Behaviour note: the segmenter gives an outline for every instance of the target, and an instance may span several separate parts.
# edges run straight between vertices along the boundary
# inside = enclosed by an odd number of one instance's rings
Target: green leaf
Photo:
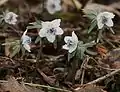
[[[92,42],[84,44],[83,41],[79,41],[78,46],[76,52],[76,57],[82,60],[83,58],[84,60],[85,53],[87,50],[87,48],[91,47],[97,43],[93,42]]]
[[[39,41],[41,40],[40,36],[38,36],[35,41],[35,43],[41,42]]]
[[[41,25],[36,25],[32,26],[27,26],[27,29],[32,29],[39,28],[37,29],[41,28]]]
[[[11,58],[15,56],[16,54],[20,52],[20,40],[16,40],[10,43],[12,44],[9,44],[10,46],[10,56]]]
[[[11,52],[10,56],[11,58],[15,56],[16,54],[20,52],[20,45],[16,45],[12,48],[14,48]]]
[[[88,29],[88,33],[90,33],[97,25],[97,21],[96,20],[92,22],[90,28]]]
[[[37,20],[35,21],[37,22],[28,23],[32,25],[31,26],[27,26],[27,29],[33,29],[37,28],[40,29],[41,27],[41,21]]]

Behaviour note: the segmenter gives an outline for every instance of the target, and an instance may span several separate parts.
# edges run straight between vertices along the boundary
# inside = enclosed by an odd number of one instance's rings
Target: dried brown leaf
[[[24,83],[22,84],[18,83],[14,77],[10,77],[8,80],[8,82],[2,84],[2,88],[6,91],[5,92],[9,91],[10,92],[44,92],[39,89],[34,88],[24,85]]]

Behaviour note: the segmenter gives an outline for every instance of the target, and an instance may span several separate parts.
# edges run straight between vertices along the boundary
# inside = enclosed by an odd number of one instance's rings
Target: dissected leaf
[[[91,47],[97,43],[92,42],[84,44],[83,43],[82,41],[79,41],[76,53],[76,57],[82,59],[84,58],[85,54],[84,53],[86,52],[87,48]]]
[[[92,22],[89,29],[88,28],[88,33],[90,33],[97,25],[97,21],[96,20]]]
[[[10,44],[10,56],[11,58],[15,56],[16,54],[20,52],[20,48],[21,48],[20,44],[20,40],[16,40]]]
[[[33,29],[37,28],[40,29],[41,27],[41,21],[36,20],[36,22],[29,23],[31,24],[31,26],[27,26],[27,29]]]

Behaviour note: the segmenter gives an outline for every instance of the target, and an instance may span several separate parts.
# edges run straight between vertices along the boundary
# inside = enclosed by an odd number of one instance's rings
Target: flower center
[[[51,8],[54,9],[55,8],[55,4],[51,4]]]
[[[49,33],[55,35],[56,31],[56,29],[52,28],[48,30],[47,29],[47,33]]]
[[[105,24],[108,20],[109,19],[104,16],[102,16],[102,23]]]
[[[69,47],[69,46],[73,45],[73,41],[69,39],[67,42],[67,46]]]
[[[13,15],[9,15],[9,18],[6,20],[11,21],[13,20]]]

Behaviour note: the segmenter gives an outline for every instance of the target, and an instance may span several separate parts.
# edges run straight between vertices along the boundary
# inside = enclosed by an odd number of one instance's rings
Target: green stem
[[[37,58],[37,62],[39,62],[39,61],[42,57],[42,48],[43,50],[42,42],[42,38],[40,38],[40,49],[38,51]]]

